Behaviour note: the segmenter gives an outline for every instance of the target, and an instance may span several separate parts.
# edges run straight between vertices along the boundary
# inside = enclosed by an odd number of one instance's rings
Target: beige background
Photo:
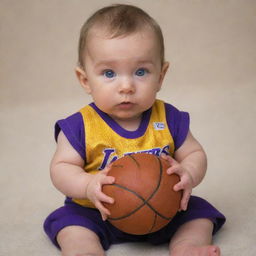
[[[255,151],[256,141],[255,131],[256,101],[256,0],[144,0],[142,1],[118,1],[136,4],[146,10],[159,22],[165,35],[166,57],[172,64],[159,97],[175,105],[179,108],[190,112],[192,132],[204,146],[208,154],[209,162],[208,174],[203,182],[194,192],[210,201],[227,216],[227,223],[214,239],[215,244],[219,244],[224,256],[256,256],[256,189]],[[51,185],[48,168],[50,160],[55,148],[53,133],[54,122],[73,113],[91,100],[79,86],[74,73],[76,62],[79,30],[86,17],[98,8],[117,1],[71,0],[0,0],[0,148],[0,255],[12,256],[17,255],[60,255],[57,249],[52,246],[42,231],[43,220],[54,209],[62,205],[64,197]],[[156,255],[161,256],[168,255],[167,245],[155,247],[145,244],[113,245],[106,255]]]

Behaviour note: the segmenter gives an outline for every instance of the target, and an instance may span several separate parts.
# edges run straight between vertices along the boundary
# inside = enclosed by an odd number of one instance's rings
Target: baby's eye
[[[112,70],[105,70],[103,73],[104,76],[108,78],[114,78],[112,77],[116,76],[115,72]]]
[[[141,68],[139,69],[134,73],[138,76],[143,76],[148,72],[145,68]]]

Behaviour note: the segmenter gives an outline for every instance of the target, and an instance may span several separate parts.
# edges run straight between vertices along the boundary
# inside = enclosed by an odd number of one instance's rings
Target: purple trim
[[[170,132],[172,135],[174,140],[175,146],[175,151],[183,144],[186,138],[189,131],[189,126],[190,122],[189,115],[187,112],[180,111],[170,104],[165,103],[166,117],[167,122]]]
[[[145,132],[148,126],[152,109],[151,108],[143,113],[142,120],[140,124],[140,125],[136,131],[129,131],[123,128],[114,120],[107,114],[99,109],[94,103],[90,103],[92,104],[89,104],[100,116],[116,133],[125,138],[132,139],[138,138],[144,135]]]
[[[60,131],[62,130],[65,135],[70,143],[73,147],[80,155],[86,162],[85,143],[85,138],[83,118],[80,112],[78,112],[65,119],[59,120],[55,125],[55,138],[56,142]],[[173,137],[175,145],[175,151],[182,145],[185,140],[189,130],[189,117],[188,113],[180,111],[173,106],[169,104],[165,103],[166,114],[166,118],[169,129]],[[152,110],[152,108],[144,112],[141,123],[139,127],[136,131],[128,131],[123,128],[117,123],[108,115],[100,110],[94,103],[89,104],[101,117],[116,133],[125,138],[132,139],[138,138],[144,135],[149,123]]]
[[[68,118],[57,121],[55,125],[55,140],[57,141],[58,136],[60,131],[63,131],[64,134],[70,143],[73,147],[80,155],[84,160],[86,159],[85,152],[85,140],[84,127],[83,120],[82,116],[80,112],[78,112],[68,117]]]

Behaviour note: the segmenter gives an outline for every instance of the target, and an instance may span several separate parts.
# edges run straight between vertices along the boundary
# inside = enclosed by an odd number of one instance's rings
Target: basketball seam
[[[127,156],[129,157],[134,161],[138,168],[140,168],[140,164],[139,163],[134,156],[130,155]]]
[[[171,220],[172,218],[173,217],[169,218],[163,215],[153,208],[148,201],[155,195],[159,188],[161,183],[162,177],[163,167],[162,169],[162,164],[159,158],[157,157],[158,162],[159,160],[160,172],[160,177],[157,185],[155,189],[151,194],[148,199],[144,199],[144,198],[134,191],[128,188],[116,183],[110,185],[112,185],[118,187],[132,193],[140,199],[141,199],[143,203],[139,206],[129,213],[125,215],[118,217],[108,217],[108,219],[113,221],[118,220],[122,220],[120,219],[126,218],[130,216],[136,212],[144,206],[147,205],[154,213],[158,215],[162,218],[166,220]],[[133,158],[132,156],[131,158]]]
[[[154,219],[152,226],[149,230],[148,233],[151,233],[153,230],[156,224],[157,215],[155,212]]]

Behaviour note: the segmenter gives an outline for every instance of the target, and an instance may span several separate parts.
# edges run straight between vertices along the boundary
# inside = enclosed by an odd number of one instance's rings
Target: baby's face
[[[139,120],[142,113],[153,105],[157,93],[161,87],[162,82],[165,72],[168,67],[168,62],[161,66],[160,51],[154,32],[148,29],[142,32],[137,32],[126,36],[114,38],[110,38],[99,29],[93,29],[89,35],[84,55],[84,74],[85,78],[82,83],[88,93],[92,95],[94,101],[98,108],[107,113],[117,122],[125,120],[134,121]]]

